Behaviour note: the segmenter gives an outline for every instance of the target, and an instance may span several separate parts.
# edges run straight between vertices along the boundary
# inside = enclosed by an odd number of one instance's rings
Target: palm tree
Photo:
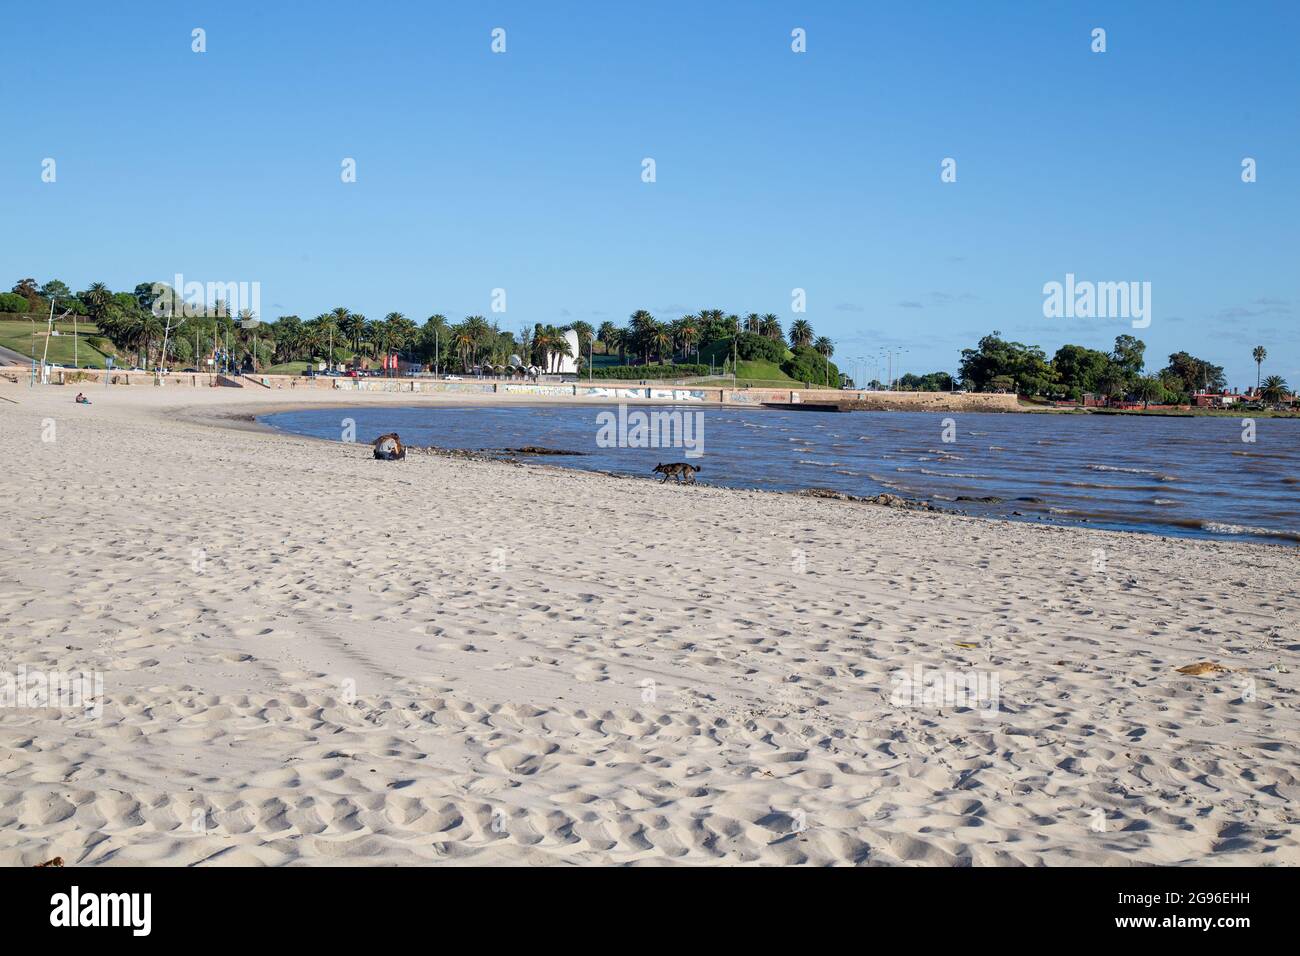
[[[792,323],[788,336],[791,348],[809,345],[814,337],[813,329],[808,321],[800,319]]]
[[[326,355],[327,364],[332,368],[336,357],[332,353],[335,340],[342,335],[341,329],[342,323],[348,321],[352,316],[344,310],[345,315],[341,318],[338,313],[341,311],[337,309],[330,312],[323,313],[312,320],[310,324],[313,341],[313,353]]]
[[[1267,356],[1267,350],[1262,346],[1256,346],[1252,352],[1252,356],[1257,366],[1257,393],[1260,388],[1260,375],[1262,363]]]
[[[299,358],[306,339],[310,333],[309,327],[304,325],[297,315],[280,316],[272,326],[275,345],[274,357],[281,362],[290,362]]]
[[[1287,383],[1281,376],[1272,375],[1263,381],[1261,393],[1263,400],[1271,404],[1279,404],[1286,400],[1290,391]]]
[[[455,350],[460,360],[462,371],[468,371],[472,365],[476,343],[475,333],[473,328],[467,320],[456,325],[451,328],[451,345]]]
[[[563,332],[553,325],[547,325],[534,331],[534,350],[540,350],[542,360],[548,372],[558,372],[561,359],[565,357],[573,357],[572,348]]]
[[[1118,399],[1123,400],[1125,393],[1125,383],[1121,374],[1114,370],[1109,370],[1103,374],[1099,387],[1108,402]]]
[[[653,340],[658,324],[652,315],[647,310],[638,310],[630,316],[628,329],[633,349],[641,354],[643,362],[648,363],[650,351],[653,347]]]
[[[601,322],[596,338],[603,346],[604,354],[608,355],[617,329],[613,322],[609,321]]]
[[[605,338],[606,355],[611,348],[618,350],[619,356],[619,364],[622,365],[626,364],[626,351],[629,341],[627,330],[614,326]]]
[[[595,338],[595,332],[592,326],[581,319],[570,324],[568,328],[576,333],[578,338],[580,356],[583,351],[589,351],[589,345]]]
[[[89,316],[97,323],[103,319],[112,300],[112,293],[104,283],[95,281],[85,292],[81,293],[81,297],[86,306]]]
[[[674,323],[674,333],[681,347],[684,360],[700,336],[699,321],[695,315],[686,315]]]
[[[445,316],[438,312],[428,317],[420,333],[422,353],[429,360],[431,365],[440,363],[442,347],[449,342],[449,330],[447,321]]]
[[[660,323],[656,323],[651,335],[651,341],[657,354],[659,364],[664,364],[664,354],[666,350],[671,360],[672,355],[673,337],[671,326]]]
[[[750,313],[745,317],[744,324],[744,330],[749,333],[760,334],[762,329],[762,318],[756,313]]]
[[[775,314],[769,313],[762,316],[761,323],[761,334],[767,337],[780,341],[783,337],[781,325],[778,317]]]
[[[1143,400],[1143,410],[1148,408],[1151,401],[1163,397],[1165,390],[1164,386],[1159,376],[1153,374],[1140,377],[1135,384],[1135,394]]]
[[[361,348],[361,341],[366,329],[366,319],[364,315],[345,311],[346,315],[341,318],[338,317],[338,310],[335,310],[334,315],[340,331],[347,339],[355,352],[359,353]]]
[[[388,349],[397,352],[406,351],[415,338],[419,329],[414,322],[399,312],[390,312],[385,317],[383,323],[384,336]]]
[[[823,356],[828,359],[834,354],[834,346],[832,341],[828,337],[822,336],[817,338],[813,344],[813,349]]]

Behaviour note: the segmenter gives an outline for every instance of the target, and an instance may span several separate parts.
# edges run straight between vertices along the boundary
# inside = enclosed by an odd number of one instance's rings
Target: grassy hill
[[[97,368],[105,368],[105,354],[89,344],[88,338],[99,335],[94,324],[78,321],[76,330],[77,334],[74,349],[73,322],[68,321],[56,323],[56,329],[62,334],[50,338],[47,362],[73,367],[75,353],[77,364]],[[9,315],[0,319],[0,345],[28,357],[34,357],[39,361],[45,352],[45,338],[46,322],[37,318],[34,326],[31,319]]]
[[[737,365],[736,383],[737,387],[801,388],[805,384],[791,378],[781,371],[780,367],[774,363],[760,360],[746,361],[741,360]],[[715,377],[717,384],[730,385],[732,380],[729,374],[724,376],[720,375]]]

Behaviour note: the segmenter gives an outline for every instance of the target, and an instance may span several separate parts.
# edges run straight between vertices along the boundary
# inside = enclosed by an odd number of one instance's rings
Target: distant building
[[[578,369],[577,360],[580,353],[580,347],[577,332],[571,329],[563,333],[565,339],[569,346],[570,355],[564,355],[557,353],[550,353],[547,357],[548,371],[553,374],[576,374]]]
[[[1191,403],[1194,407],[1209,408],[1230,408],[1248,397],[1236,392],[1212,392],[1201,390],[1193,394]]]

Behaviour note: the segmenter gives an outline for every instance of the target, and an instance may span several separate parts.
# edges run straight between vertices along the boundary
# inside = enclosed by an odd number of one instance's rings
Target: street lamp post
[[[40,376],[43,383],[47,375],[46,368],[48,353],[49,342],[52,335],[53,325],[53,318],[55,303],[57,296],[52,296],[50,304],[49,318],[47,324],[47,331],[41,364]]]

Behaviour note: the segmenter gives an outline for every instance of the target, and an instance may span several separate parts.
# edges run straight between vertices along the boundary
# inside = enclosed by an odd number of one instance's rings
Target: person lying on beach
[[[75,399],[75,403],[80,404],[91,404],[90,400],[82,393],[78,393]]]
[[[397,460],[404,460],[406,451],[396,432],[380,436],[375,440],[373,454],[375,459],[392,461]]]

